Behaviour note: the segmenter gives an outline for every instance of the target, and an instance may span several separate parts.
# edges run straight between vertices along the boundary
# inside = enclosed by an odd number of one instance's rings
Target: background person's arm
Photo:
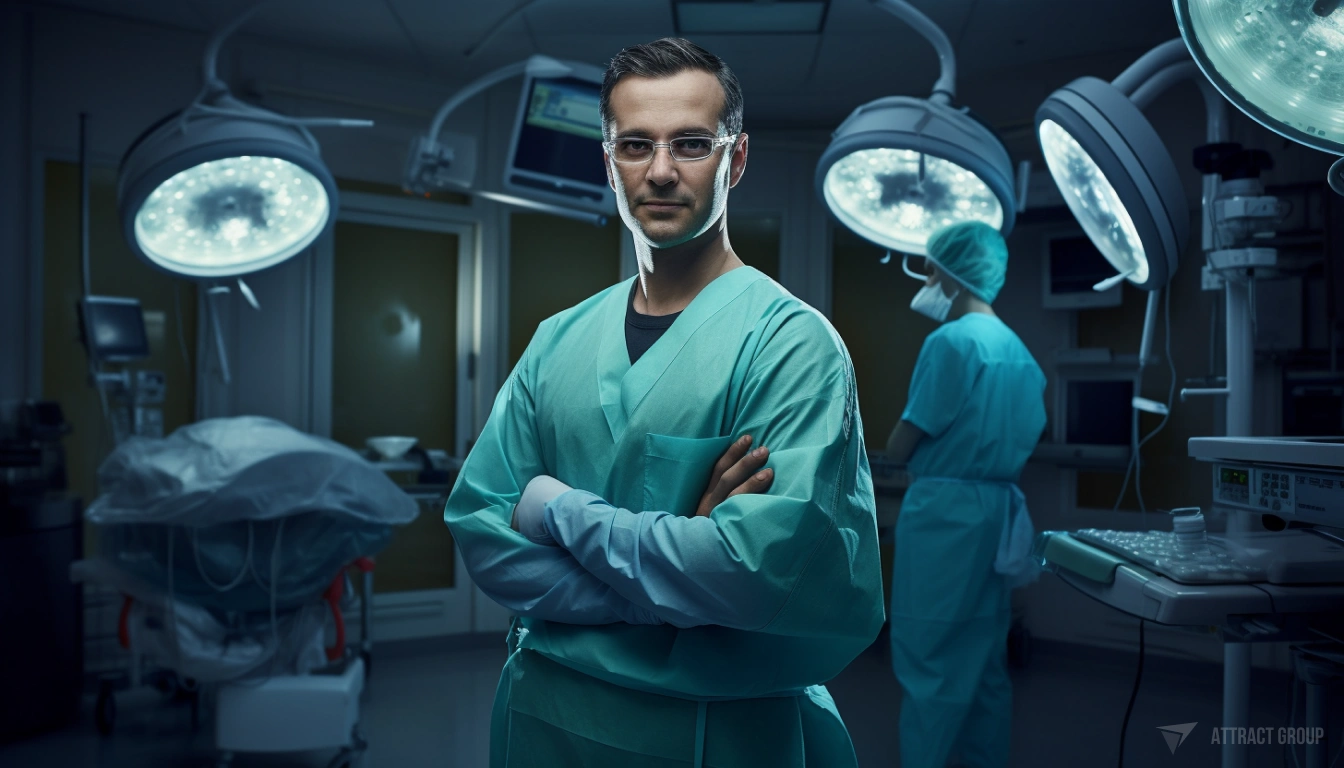
[[[907,465],[918,444],[926,435],[923,431],[908,421],[901,419],[893,430],[886,443],[886,455],[890,462],[899,466]]]

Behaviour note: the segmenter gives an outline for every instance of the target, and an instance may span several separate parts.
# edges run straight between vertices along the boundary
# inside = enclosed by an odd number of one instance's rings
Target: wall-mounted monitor
[[[1098,366],[1076,367],[1058,367],[1054,391],[1053,411],[1051,415],[1051,442],[1040,444],[1034,454],[1036,458],[1078,468],[1123,469],[1130,459],[1132,439],[1133,398],[1138,391],[1138,374],[1136,369],[1117,366]]]
[[[127,362],[149,357],[150,351],[142,309],[138,300],[129,298],[97,296],[87,296],[78,303],[82,338],[90,357],[99,362]]]
[[[524,80],[504,177],[504,189],[518,196],[610,214],[615,212],[615,195],[608,184],[602,156],[602,127],[600,111],[600,93],[603,71],[595,66],[572,64],[574,71],[568,76],[556,78],[526,76]]]
[[[1048,309],[1076,309],[1120,306],[1122,285],[1118,284],[1100,292],[1093,290],[1094,285],[1115,276],[1116,271],[1081,230],[1068,230],[1045,236],[1042,270],[1043,306]]]

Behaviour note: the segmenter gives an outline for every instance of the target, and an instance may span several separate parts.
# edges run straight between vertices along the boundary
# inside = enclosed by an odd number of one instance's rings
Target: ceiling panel
[[[620,48],[673,33],[670,0],[309,0],[278,0],[264,6],[240,33],[261,42],[290,47],[291,52],[314,51],[390,67],[445,87],[459,85],[537,52],[603,66]],[[905,23],[869,0],[832,0],[824,35],[701,35],[693,39],[725,59],[743,81],[751,122],[784,125],[834,125],[860,103],[890,94],[926,96],[939,72],[933,48]],[[1065,82],[1092,62],[1132,59],[1152,45],[1177,35],[1169,0],[1130,0],[1112,3],[1071,0],[909,0],[942,27],[957,46],[960,90],[988,94],[1001,84],[1012,85],[990,110],[1004,113],[1029,112],[1007,108],[1007,93],[1030,93]],[[215,28],[254,0],[61,0],[45,2],[196,31]],[[1115,71],[1096,72],[1113,78]]]
[[[1033,0],[1030,4],[1007,0],[980,0],[958,50],[959,66],[969,75],[1001,67],[1045,62],[1107,52],[1133,50],[1136,56],[1151,46],[1179,35],[1170,0],[1127,0],[1123,2],[1078,2],[1074,0]]]
[[[215,22],[212,15],[192,2],[167,2],[163,0],[119,0],[115,3],[108,0],[39,0],[38,5],[47,7],[86,10],[118,17],[191,30],[204,30],[210,28]],[[228,5],[222,2],[215,5]]]
[[[826,23],[825,33],[828,37],[833,35],[868,34],[909,28],[904,22],[890,12],[879,7],[871,0],[832,0]],[[910,4],[925,14],[947,34],[954,42],[977,0],[909,0]],[[1025,2],[1017,2],[1019,6],[1028,4]]]
[[[392,63],[418,69],[424,63],[415,47],[411,45],[392,11],[380,0],[284,0],[264,4],[244,29],[246,33],[301,46],[335,52],[355,59]]]
[[[623,48],[639,42],[646,42],[656,38],[647,36],[641,37],[633,35],[609,34],[586,34],[542,35],[538,34],[536,38],[540,53],[557,58],[587,63],[596,66],[605,67],[612,57]]]
[[[536,33],[549,35],[600,34],[625,36],[628,40],[627,45],[639,42],[645,42],[672,35],[674,30],[670,1],[666,0],[539,0],[524,12]]]

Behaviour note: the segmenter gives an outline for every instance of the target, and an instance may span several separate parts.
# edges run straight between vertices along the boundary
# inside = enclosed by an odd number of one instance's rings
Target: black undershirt
[[[631,365],[635,364],[650,347],[660,338],[679,316],[680,312],[663,316],[651,316],[638,313],[634,306],[635,291],[640,287],[637,279],[632,287],[628,303],[625,325],[626,342]]]

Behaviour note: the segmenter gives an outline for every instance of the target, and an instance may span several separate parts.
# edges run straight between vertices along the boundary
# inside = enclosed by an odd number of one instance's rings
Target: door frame
[[[404,199],[367,193],[342,192],[336,221],[457,235],[458,240],[457,261],[456,375],[457,383],[453,456],[464,459],[467,444],[476,437],[474,407],[481,334],[479,277],[481,262],[479,213],[470,208],[408,198]],[[376,594],[372,605],[371,630],[376,641],[398,640],[472,632],[477,591],[460,554],[454,558],[454,587]],[[311,393],[311,432],[330,437],[332,417],[332,365],[334,338],[334,233],[319,242],[312,274],[313,330]]]

